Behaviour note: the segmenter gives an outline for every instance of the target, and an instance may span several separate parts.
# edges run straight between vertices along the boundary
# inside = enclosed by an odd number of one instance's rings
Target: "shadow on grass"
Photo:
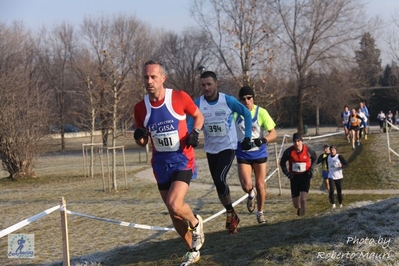
[[[363,149],[363,145],[359,145],[361,146],[356,146],[354,150],[353,151],[353,152],[348,159],[347,162],[349,164],[355,161],[358,156],[362,153]]]
[[[204,246],[201,250],[201,260],[195,265],[339,265],[394,265],[399,256],[398,241],[399,233],[398,229],[399,217],[397,210],[399,203],[399,197],[375,202],[356,202],[342,209],[328,209],[316,216],[312,217],[297,218],[291,214],[287,214],[289,220],[255,226],[241,227],[238,234],[229,235],[224,231],[206,233],[206,223],[205,227],[206,239]],[[70,265],[178,265],[185,251],[185,247],[182,241],[177,237],[173,239],[157,242],[153,238],[151,242],[128,246],[122,246],[106,252],[100,252],[80,257],[72,258]],[[49,265],[61,265],[60,261]],[[162,232],[154,234],[155,237],[159,236]]]

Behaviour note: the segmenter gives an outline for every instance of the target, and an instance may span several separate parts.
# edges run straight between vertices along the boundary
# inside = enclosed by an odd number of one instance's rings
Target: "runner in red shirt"
[[[188,190],[191,179],[196,177],[195,156],[193,148],[198,145],[198,136],[204,122],[204,117],[192,100],[185,92],[165,88],[163,84],[166,79],[165,71],[161,63],[151,60],[143,66],[144,83],[148,93],[143,100],[135,105],[134,112],[136,127],[134,137],[138,145],[146,146],[150,137],[153,149],[153,156],[151,161],[160,194],[168,210],[174,226],[177,232],[186,243],[189,250],[185,255],[182,265],[187,265],[197,262],[200,258],[199,250],[204,243],[203,222],[201,216],[194,214],[190,206],[183,201]],[[186,113],[194,118],[194,128],[192,132],[188,132],[186,121]]]
[[[303,139],[300,133],[295,133],[293,136],[293,145],[285,150],[280,161],[280,166],[282,171],[290,180],[291,194],[293,205],[297,210],[297,216],[303,216],[306,212],[306,203],[307,197],[310,187],[310,181],[313,175],[313,171],[317,162],[317,155],[311,148],[303,144]],[[286,162],[289,161],[289,167],[287,170]]]

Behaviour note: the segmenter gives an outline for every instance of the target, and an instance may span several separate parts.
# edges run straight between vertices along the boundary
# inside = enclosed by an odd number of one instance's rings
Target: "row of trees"
[[[235,95],[240,87],[246,85],[252,86],[256,93],[256,103],[267,108],[278,124],[296,124],[299,131],[303,131],[304,120],[309,119],[309,113],[320,115],[320,121],[332,122],[337,116],[336,105],[353,104],[368,95],[358,88],[370,85],[369,81],[381,68],[379,54],[370,32],[378,26],[378,20],[365,21],[363,1],[350,0],[315,1],[310,0],[192,0],[190,12],[199,26],[177,33],[152,28],[135,17],[121,15],[113,17],[86,17],[78,27],[66,22],[33,33],[20,22],[0,23],[0,98],[2,105],[0,112],[0,150],[3,164],[11,176],[33,176],[33,157],[40,152],[36,143],[49,131],[50,124],[61,127],[61,149],[65,148],[63,124],[72,123],[89,132],[101,128],[104,146],[108,146],[108,133],[112,138],[112,147],[116,144],[118,128],[123,123],[131,127],[133,107],[146,93],[142,84],[141,67],[149,58],[161,60],[165,65],[168,72],[167,87],[186,91],[194,98],[202,94],[198,85],[199,70],[204,68],[218,72],[221,90]]]

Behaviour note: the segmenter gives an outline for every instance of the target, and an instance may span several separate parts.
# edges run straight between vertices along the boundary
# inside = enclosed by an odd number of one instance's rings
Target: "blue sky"
[[[149,23],[152,27],[162,28],[179,32],[188,26],[195,26],[196,24],[189,14],[189,8],[190,0],[0,0],[0,21],[5,21],[10,22],[14,20],[22,20],[29,28],[36,29],[42,25],[49,26],[64,21],[68,21],[77,24],[81,23],[85,15],[96,17],[102,14],[107,15],[116,15],[120,14],[135,15],[141,20]],[[382,19],[389,25],[395,10],[399,13],[399,0],[363,0],[368,3],[367,14],[371,17],[378,15]],[[379,47],[385,44],[378,43]]]
[[[190,0],[0,0],[0,20],[10,22],[13,20],[23,20],[29,28],[39,28],[42,24],[49,26],[64,20],[78,24],[81,23],[85,15],[96,17],[102,14],[109,15],[116,15],[120,14],[135,15],[141,20],[147,22],[152,26],[180,32],[186,25],[195,25],[194,21],[189,14],[189,6]]]

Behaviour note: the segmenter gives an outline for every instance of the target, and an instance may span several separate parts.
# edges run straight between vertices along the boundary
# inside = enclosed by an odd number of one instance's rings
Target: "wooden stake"
[[[69,246],[68,235],[67,215],[66,212],[66,203],[64,197],[61,197],[60,200],[60,205],[62,208],[60,212],[61,218],[62,239],[63,245],[63,266],[70,266]]]
[[[274,146],[275,152],[276,162],[276,166],[278,170],[277,173],[278,177],[279,191],[279,196],[282,195],[281,183],[281,179],[280,168],[278,158],[277,145],[275,142]]]

